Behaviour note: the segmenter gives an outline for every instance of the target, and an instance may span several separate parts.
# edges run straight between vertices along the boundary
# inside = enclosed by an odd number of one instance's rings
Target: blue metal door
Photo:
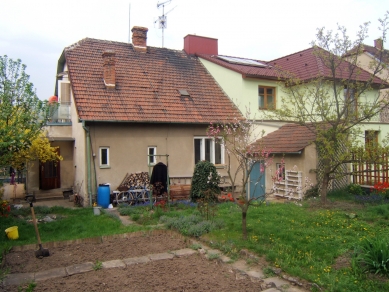
[[[259,162],[259,161],[254,164],[254,165],[250,174],[250,183],[249,188],[250,198],[257,197],[264,197],[266,188],[265,187],[265,167],[263,161]]]

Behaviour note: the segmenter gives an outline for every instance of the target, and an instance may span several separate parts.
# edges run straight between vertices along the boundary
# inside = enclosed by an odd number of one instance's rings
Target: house
[[[196,57],[187,53],[191,48],[190,37],[185,41],[184,51],[147,46],[147,28],[135,26],[132,30],[132,44],[87,38],[65,48],[58,62],[55,94],[58,98],[59,107],[56,115],[48,126],[48,136],[53,146],[57,146],[64,160],[56,163],[48,162],[40,165],[36,164],[29,169],[28,184],[28,191],[72,188],[84,198],[84,205],[90,205],[96,195],[98,186],[107,183],[111,184],[111,191],[116,189],[127,174],[142,172],[150,173],[156,163],[161,162],[168,166],[169,176],[177,183],[189,183],[196,162],[200,160],[208,160],[214,163],[222,175],[225,175],[224,149],[214,141],[206,136],[206,130],[210,122],[231,121],[235,118],[243,118],[239,110]]]
[[[308,86],[313,86],[312,81],[316,76],[321,76],[326,80],[335,80],[340,91],[340,95],[344,94],[344,99],[352,100],[356,111],[359,106],[372,100],[378,96],[380,87],[384,83],[378,78],[373,78],[372,88],[364,93],[362,97],[351,94],[352,90],[342,83],[346,80],[362,82],[369,82],[371,75],[367,70],[350,71],[350,63],[343,61],[339,66],[335,76],[330,71],[316,53],[323,54],[329,53],[319,47],[313,47],[270,61],[220,55],[217,49],[217,39],[203,38],[198,35],[193,41],[208,43],[207,50],[202,50],[202,46],[198,45],[192,53],[196,55],[226,93],[236,104],[243,114],[248,112],[253,123],[258,129],[253,140],[260,136],[260,131],[264,130],[266,136],[278,131],[275,137],[286,136],[288,140],[276,140],[272,142],[293,141],[298,137],[285,133],[285,129],[292,130],[288,127],[284,128],[286,121],[276,119],[271,117],[271,110],[288,107],[290,99],[285,84],[288,77],[292,76]],[[372,140],[371,136],[378,141],[382,141],[389,132],[389,120],[382,114],[360,124],[366,136],[361,138],[361,143],[367,143]],[[308,160],[304,153],[307,149],[303,147],[294,154],[294,159],[286,162],[286,169],[291,169],[295,164],[304,166],[304,177],[317,168],[318,158],[312,159],[312,154]],[[270,182],[271,173],[267,171],[263,183],[265,189],[270,190],[272,186]],[[253,182],[258,181],[259,165],[254,168],[251,180]],[[269,144],[271,150],[278,146]],[[290,154],[287,146],[284,154]],[[280,163],[280,155],[274,162]],[[312,183],[316,184],[316,179],[312,179]],[[329,87],[328,93],[332,91]]]

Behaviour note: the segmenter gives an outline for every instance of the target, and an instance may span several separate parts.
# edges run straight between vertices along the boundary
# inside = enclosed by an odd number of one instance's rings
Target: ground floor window
[[[99,148],[100,158],[99,156],[100,162],[100,168],[106,168],[110,167],[109,160],[109,147],[101,147]]]
[[[215,139],[206,137],[195,137],[194,140],[194,153],[195,165],[199,161],[204,160],[208,161],[215,164],[215,165],[220,164],[224,164],[224,148],[221,143],[221,139],[217,139],[215,142]]]
[[[157,147],[153,146],[149,146],[148,149],[148,165],[155,165],[156,163],[156,156],[154,155],[157,155]]]

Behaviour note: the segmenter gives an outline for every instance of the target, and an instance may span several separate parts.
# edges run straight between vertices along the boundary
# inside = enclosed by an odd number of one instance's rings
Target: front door
[[[259,162],[259,161],[254,164],[254,165],[250,174],[250,181],[249,190],[250,198],[256,197],[264,197],[266,188],[265,187],[265,168],[264,163],[263,161]],[[262,167],[262,172],[261,170]]]
[[[60,161],[48,161],[44,162],[40,162],[40,189],[45,190],[59,188],[61,187],[60,182]],[[57,149],[57,152],[59,156],[59,149]]]

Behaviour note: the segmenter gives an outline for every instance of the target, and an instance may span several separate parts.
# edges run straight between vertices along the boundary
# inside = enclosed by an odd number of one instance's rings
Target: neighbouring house
[[[147,28],[136,27],[132,28],[132,43],[125,43],[87,38],[65,48],[58,62],[55,94],[58,98],[59,110],[47,127],[49,138],[53,146],[57,146],[64,160],[56,163],[49,162],[33,165],[28,171],[28,191],[72,188],[84,198],[84,205],[90,205],[94,199],[99,184],[110,183],[111,191],[116,189],[127,174],[142,172],[151,173],[153,166],[160,162],[168,166],[169,177],[179,183],[189,184],[196,161],[207,160],[215,164],[221,175],[225,175],[225,154],[222,146],[206,136],[206,130],[210,122],[224,122],[243,117],[240,111],[224,92],[198,59],[187,52],[191,45],[186,42],[184,51],[147,46]]]
[[[281,100],[288,101],[288,93],[284,90],[285,85],[283,73],[288,72],[302,81],[309,84],[311,79],[319,75],[331,79],[330,71],[324,66],[322,62],[314,53],[315,48],[313,47],[270,61],[256,60],[247,58],[227,56],[219,54],[217,46],[217,39],[207,38],[199,36],[186,36],[191,37],[192,49],[191,53],[196,55],[221,87],[240,109],[243,114],[249,112],[254,125],[259,129],[254,140],[259,136],[260,131],[264,130],[266,136],[273,132],[276,136],[286,135],[290,143],[298,138],[285,132],[286,129],[290,130],[289,126],[283,129],[286,122],[270,118],[263,114],[274,108],[279,108],[286,105]],[[368,121],[362,123],[361,127],[365,133],[365,137],[360,138],[362,142],[368,143],[372,134],[377,141],[382,141],[389,132],[389,121],[386,116],[381,114]],[[295,165],[304,166],[303,176],[306,176],[318,167],[318,158],[313,159],[311,154],[307,157],[303,154],[307,150],[303,147],[293,155],[293,160],[286,159],[285,169],[290,169]],[[367,102],[379,94],[379,89],[383,82],[378,78],[374,78],[373,88],[362,97],[354,97],[356,109],[360,102]],[[371,75],[368,71],[363,70],[351,76],[357,81],[365,82],[369,80]],[[271,173],[267,171],[263,182],[268,192],[272,187],[270,180]],[[343,61],[338,72],[346,72],[349,64]],[[255,182],[258,175],[255,170],[252,175],[251,182]],[[337,75],[336,79],[340,85],[344,76]],[[285,155],[290,155],[288,146],[283,150]],[[344,91],[345,97],[349,92],[346,87]],[[269,145],[271,150],[277,145]],[[254,170],[260,168],[259,163]],[[317,183],[315,178],[312,183]]]

